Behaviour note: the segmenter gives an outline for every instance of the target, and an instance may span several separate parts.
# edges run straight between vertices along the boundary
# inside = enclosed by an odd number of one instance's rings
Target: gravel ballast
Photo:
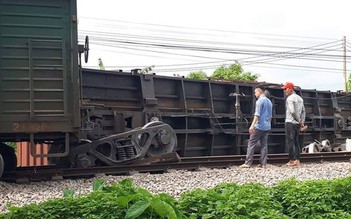
[[[351,162],[341,162],[337,163],[302,164],[300,167],[292,167],[269,165],[265,168],[261,168],[255,167],[247,169],[241,169],[235,166],[225,169],[203,169],[200,171],[188,171],[182,170],[176,171],[172,171],[162,174],[156,174],[140,173],[129,176],[103,176],[107,186],[126,178],[131,178],[134,184],[147,189],[153,193],[159,193],[164,192],[177,197],[183,192],[196,188],[202,188],[204,189],[212,187],[224,182],[235,182],[239,184],[254,182],[259,182],[269,186],[274,184],[279,181],[295,177],[299,180],[316,179],[328,179],[344,177],[351,175]],[[63,196],[63,190],[67,188],[75,191],[75,195],[80,194],[82,195],[91,192],[92,183],[95,179],[80,179],[76,180],[66,180],[43,182],[35,182],[24,184],[19,184],[0,182],[0,212],[6,212],[8,204],[18,206],[22,206],[26,204],[42,202],[49,199],[60,198]]]

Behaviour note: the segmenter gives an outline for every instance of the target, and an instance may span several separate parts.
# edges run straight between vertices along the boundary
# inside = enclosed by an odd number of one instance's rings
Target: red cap
[[[286,84],[281,88],[284,89],[288,89],[286,88],[294,89],[294,84],[290,82],[286,82]]]

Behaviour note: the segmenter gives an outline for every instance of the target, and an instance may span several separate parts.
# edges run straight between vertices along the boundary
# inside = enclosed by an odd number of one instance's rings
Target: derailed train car
[[[77,34],[77,19],[76,0],[0,0],[0,161],[0,177],[4,170],[7,171],[16,169],[16,154],[14,149],[4,142],[14,142],[29,141],[31,154],[35,157],[49,157],[49,161],[60,166],[73,166],[86,167],[98,165],[112,165],[131,162],[156,154],[166,153],[173,150],[176,145],[176,136],[172,128],[168,124],[158,121],[136,129],[125,131],[118,126],[114,127],[118,129],[108,135],[90,136],[91,125],[97,125],[88,121],[95,118],[89,115],[90,106],[82,104],[82,93],[81,84],[82,78],[80,54],[84,53],[86,62],[88,58],[89,42],[87,37],[84,45],[78,45]],[[37,154],[36,149],[36,143],[50,144],[49,154]],[[149,147],[154,146],[154,151]]]
[[[171,125],[177,135],[177,146],[176,150],[180,156],[209,156],[239,154],[245,154],[247,143],[249,137],[248,128],[253,118],[255,99],[254,88],[258,83],[210,80],[194,80],[176,77],[169,77],[146,74],[138,74],[138,69],[130,73],[102,71],[89,69],[83,69],[83,103],[92,107],[89,113],[96,128],[91,130],[93,136],[110,135],[115,130],[123,131],[141,126],[151,121],[162,121]],[[327,139],[333,144],[344,143],[346,138],[351,136],[351,97],[350,93],[310,90],[297,88],[296,92],[303,98],[306,110],[306,123],[309,127],[306,133],[302,133],[304,144]],[[264,83],[267,88],[273,107],[272,129],[269,138],[269,153],[282,153],[287,152],[285,145],[285,98],[281,85]]]
[[[77,45],[77,21],[76,0],[0,0],[0,177],[3,170],[12,170],[16,168],[16,152],[3,142],[14,142],[29,141],[32,155],[36,157],[48,157],[51,163],[64,167],[89,167],[99,165],[114,165],[130,163],[151,156],[156,156],[175,151],[181,156],[206,156],[236,154],[244,154],[248,136],[247,128],[252,119],[254,100],[253,90],[255,83],[215,81],[211,80],[198,81],[181,78],[139,74],[137,70],[130,72],[115,72],[81,69],[78,54],[84,53],[87,61],[89,48],[87,39],[84,45]],[[342,143],[351,133],[351,98],[349,94],[326,91],[301,90],[297,92],[304,98],[309,129],[304,135],[306,143],[316,140],[328,139],[333,143]],[[285,110],[284,95],[279,85],[267,84],[274,107],[273,129],[269,138],[269,153],[285,153],[284,130],[284,114]],[[36,143],[51,144],[48,154],[37,154],[35,148]]]

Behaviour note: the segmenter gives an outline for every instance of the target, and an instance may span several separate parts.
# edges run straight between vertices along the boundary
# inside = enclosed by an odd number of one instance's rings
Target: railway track
[[[173,161],[144,164],[136,164],[116,166],[108,166],[88,168],[77,168],[59,169],[53,166],[29,167],[19,168],[15,171],[9,172],[5,172],[1,180],[5,181],[23,183],[33,181],[53,180],[69,178],[76,178],[93,177],[99,175],[123,175],[132,174],[136,172],[145,172],[158,173],[174,169],[178,169],[195,170],[202,167],[215,168],[225,168],[234,165],[238,165],[244,163],[245,155],[227,155],[229,156],[189,157],[185,157],[178,161]],[[351,161],[351,152],[333,152],[331,153],[323,153],[301,154],[301,159],[302,163],[340,161]],[[270,154],[268,158],[269,163],[278,165],[287,162],[287,154]],[[260,155],[254,155],[254,163],[258,161]]]

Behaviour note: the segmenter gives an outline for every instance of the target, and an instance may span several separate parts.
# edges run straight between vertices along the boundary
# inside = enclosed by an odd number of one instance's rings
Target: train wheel
[[[94,166],[100,166],[104,164],[100,163],[99,163],[97,159],[93,156],[92,156],[88,153],[80,153],[82,154],[77,154],[77,155],[74,160],[74,166],[81,168],[86,168]],[[80,139],[78,143],[75,145],[73,145],[73,147],[86,144],[89,143],[91,143],[91,141],[87,139]],[[99,148],[98,151],[103,154],[104,154],[103,151],[100,150],[101,149],[103,150],[103,148]]]
[[[48,159],[48,163],[51,165],[55,165],[61,168],[67,168],[71,167],[71,165],[70,156],[66,156],[64,157],[49,157]],[[65,149],[65,148],[64,144],[60,143],[55,143],[51,145],[48,152],[49,154],[58,153],[63,153]]]
[[[17,165],[17,158],[15,150],[11,147],[3,143],[0,143],[0,153],[2,156],[4,165],[3,166],[4,171],[12,171],[16,169]]]
[[[146,128],[155,126],[160,125],[167,125],[160,129],[153,140],[152,141],[150,147],[147,152],[148,157],[149,156],[156,156],[173,152],[175,149],[177,145],[177,139],[176,135],[174,131],[169,125],[162,122],[156,121],[148,123],[141,129],[146,129]]]
[[[4,161],[2,156],[0,153],[0,178],[1,178],[4,171]]]

